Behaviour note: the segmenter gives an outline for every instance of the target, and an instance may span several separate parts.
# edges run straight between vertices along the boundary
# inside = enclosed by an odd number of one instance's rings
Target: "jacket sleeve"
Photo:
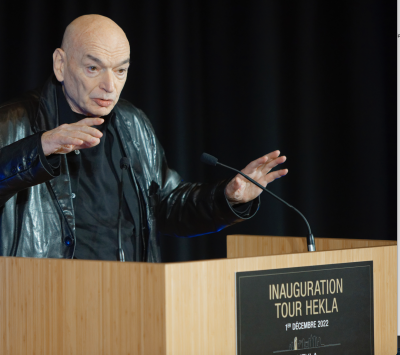
[[[229,180],[225,180],[214,184],[190,183],[180,183],[166,198],[161,201],[158,211],[158,229],[162,234],[173,235],[179,237],[190,237],[218,231],[228,226],[250,218],[256,213],[259,207],[259,197],[249,205],[248,211],[244,213],[237,209],[231,207],[226,198],[224,193],[225,187]]]
[[[228,226],[253,217],[259,208],[260,200],[259,198],[244,206],[238,206],[232,207],[227,200],[225,196],[225,187],[231,179],[227,179],[216,183],[198,183],[178,182],[181,180],[178,174],[173,170],[168,168],[166,161],[164,156],[163,162],[164,180],[163,189],[159,195],[161,200],[157,209],[157,221],[158,229],[162,234],[171,235],[179,237],[190,237],[218,231]],[[176,187],[171,190],[171,185]]]
[[[59,170],[60,160],[59,156],[52,157],[48,160],[44,155],[41,144],[41,136],[43,132],[39,132],[17,141],[0,149],[0,206],[2,206],[15,194],[22,190],[38,184],[43,183],[59,175]]]

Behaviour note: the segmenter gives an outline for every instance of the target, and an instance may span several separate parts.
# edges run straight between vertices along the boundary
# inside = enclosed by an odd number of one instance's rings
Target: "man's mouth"
[[[96,98],[92,100],[95,101],[98,105],[102,107],[106,107],[110,106],[113,102],[113,100],[104,100],[102,99]]]

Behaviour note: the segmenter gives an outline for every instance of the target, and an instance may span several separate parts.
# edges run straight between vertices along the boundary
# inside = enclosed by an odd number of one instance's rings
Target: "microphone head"
[[[201,156],[201,161],[206,164],[213,165],[211,166],[216,166],[218,162],[218,159],[215,157],[206,153],[203,153]]]
[[[120,161],[120,168],[123,169],[128,169],[130,165],[129,159],[126,157],[122,157]]]

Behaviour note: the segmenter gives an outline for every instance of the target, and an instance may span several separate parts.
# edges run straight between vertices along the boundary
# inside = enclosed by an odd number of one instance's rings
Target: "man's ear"
[[[66,58],[66,53],[60,48],[56,48],[53,54],[53,67],[54,73],[58,81],[62,83],[64,80],[64,70]]]

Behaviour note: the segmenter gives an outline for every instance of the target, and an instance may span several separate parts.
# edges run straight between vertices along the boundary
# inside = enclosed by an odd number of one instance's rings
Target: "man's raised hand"
[[[101,125],[104,121],[104,119],[97,117],[95,118],[89,117],[72,124],[64,124],[52,130],[43,133],[41,139],[43,151],[46,157],[52,154],[65,154],[74,150],[78,150],[93,147],[99,144],[100,138],[104,135],[97,129],[91,126]]]
[[[288,170],[284,169],[271,172],[272,169],[278,165],[286,161],[286,156],[279,156],[280,152],[277,150],[257,159],[249,164],[241,171],[265,187],[270,183],[276,179],[287,174]],[[225,188],[225,194],[228,200],[232,205],[251,201],[261,194],[262,190],[245,178],[239,174],[234,177]]]

